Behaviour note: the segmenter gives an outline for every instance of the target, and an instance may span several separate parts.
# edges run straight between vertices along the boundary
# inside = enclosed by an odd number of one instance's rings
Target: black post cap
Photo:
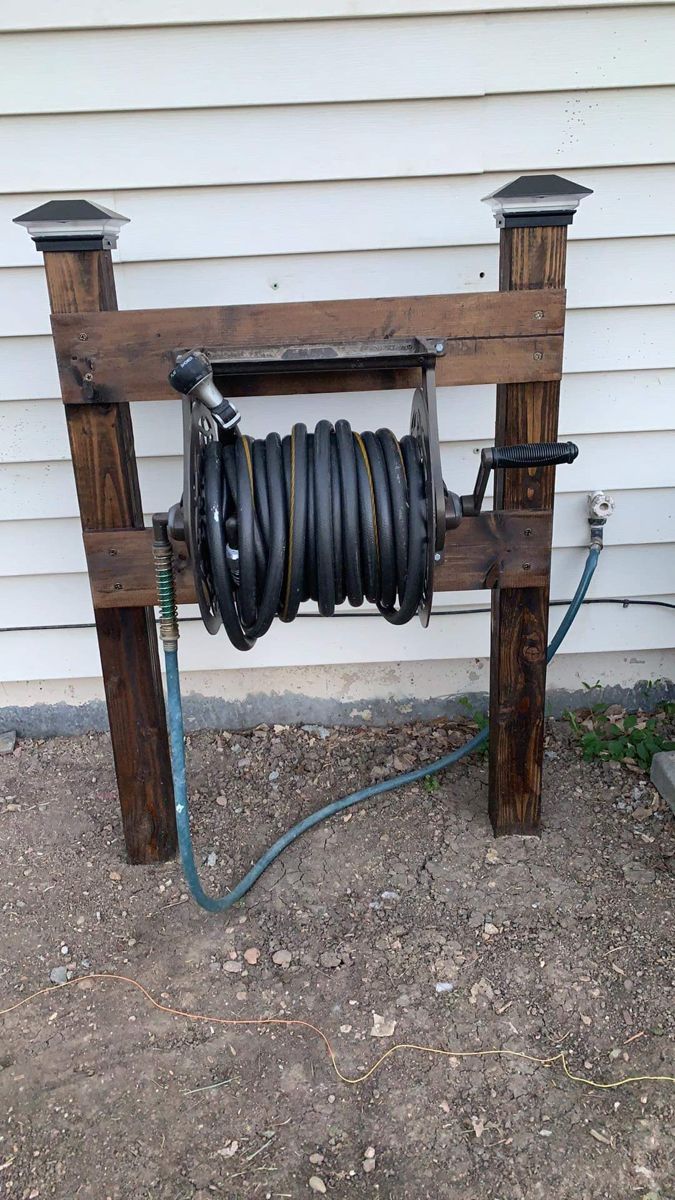
[[[14,218],[14,223],[24,226],[35,243],[37,249],[42,251],[97,250],[116,248],[120,227],[130,220],[97,203],[82,199],[50,200],[28,212]]]
[[[591,194],[592,190],[556,175],[531,175],[520,177],[483,198],[492,207],[498,227],[511,227],[561,225],[570,224],[581,200]]]

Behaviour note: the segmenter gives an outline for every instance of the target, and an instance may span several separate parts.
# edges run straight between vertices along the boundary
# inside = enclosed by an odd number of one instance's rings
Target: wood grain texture
[[[462,591],[494,586],[498,578],[513,588],[546,583],[552,518],[549,512],[528,513],[523,512],[486,513],[463,520],[458,528],[447,534],[443,561],[436,569],[434,581],[436,591]],[[152,561],[152,530],[134,530],[90,532],[83,534],[93,598],[97,609],[152,604],[155,596],[155,585]],[[178,548],[175,558],[177,600],[179,604],[196,603],[191,571],[182,546]]]
[[[395,298],[135,311],[53,316],[52,324],[64,402],[82,403],[84,375],[91,374],[99,404],[137,400],[166,400],[172,393],[166,381],[177,350],[198,346],[207,348],[417,336],[441,337],[447,344],[447,355],[438,359],[437,380],[440,385],[486,383],[510,379],[558,379],[561,373],[565,294],[561,291],[536,294],[486,293]],[[326,390],[326,376],[303,378],[302,390]],[[353,384],[342,374],[348,389],[365,387],[363,374]],[[241,388],[250,393],[261,386],[248,378]],[[380,387],[382,375],[374,371],[369,386]],[[263,380],[268,395],[281,381]],[[301,391],[297,382],[284,386]]]
[[[547,577],[542,585],[517,591],[501,585],[493,594],[491,642],[489,801],[490,817],[496,834],[537,832],[540,820],[546,677],[546,656],[550,583]],[[502,230],[500,238],[500,288],[532,295],[534,289],[563,287],[565,274],[567,227],[542,227]],[[497,387],[496,445],[557,440],[560,383],[552,381],[507,383]],[[552,509],[555,484],[555,467],[495,472],[495,507],[499,509]]]
[[[172,782],[163,695],[153,609],[149,607],[102,609],[94,608],[126,847],[131,863],[165,861],[176,853],[176,834]],[[134,449],[132,424],[128,404],[108,406],[70,405],[66,416],[83,532],[105,529],[142,529],[143,516]],[[45,262],[51,308],[57,313],[117,307],[112,262],[109,251],[46,253]]]

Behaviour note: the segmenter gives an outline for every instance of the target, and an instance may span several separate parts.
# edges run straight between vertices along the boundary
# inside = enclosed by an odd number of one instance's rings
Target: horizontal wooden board
[[[436,247],[312,254],[263,256],[116,264],[115,275],[120,309],[153,308],[160,298],[165,307],[215,305],[232,300],[245,305],[270,301],[295,302],[332,298],[487,291],[498,288],[498,246],[486,244],[478,246]],[[594,240],[571,243],[568,254],[568,308],[615,307],[675,303],[675,236],[665,237]],[[4,336],[50,333],[49,308],[44,270],[17,266],[0,270],[0,328]]]
[[[580,167],[672,162],[675,158],[675,128],[672,90],[666,87],[437,100],[159,112],[4,117],[1,128],[5,159],[15,167],[0,183],[4,192],[102,188],[145,188],[376,177],[476,174],[485,171],[522,172],[547,168],[566,173]],[[209,147],[209,154],[168,153],[166,149],[195,144]],[[420,137],[401,136],[401,129],[420,131]]]
[[[51,587],[49,609],[44,604],[44,578],[40,576],[17,576],[0,580],[0,629],[58,626],[87,623],[92,620],[93,610],[89,581],[86,574],[55,574]],[[637,597],[675,593],[675,546],[667,545],[665,554],[658,546],[606,547],[589,596]],[[586,553],[585,547],[554,550],[552,566],[552,599],[567,600],[574,594]],[[489,594],[485,591],[451,591],[438,589],[435,599],[436,608],[489,606]],[[179,588],[182,619],[199,618],[189,579],[185,578]],[[139,585],[138,594],[151,604],[155,593],[139,586],[149,573],[139,563],[132,580],[132,587]],[[365,611],[378,616],[370,604],[357,611],[346,605],[340,610],[345,619],[356,619]],[[323,620],[324,636],[329,641],[333,636],[335,622]],[[316,615],[316,604],[305,604],[302,610],[306,616]],[[388,624],[380,618],[370,629],[378,632]],[[248,659],[242,658],[242,665],[247,665]]]
[[[22,521],[0,521],[0,557],[4,576],[82,574],[86,568],[80,523],[75,516],[55,518],[28,518]],[[652,544],[662,542],[675,542],[675,488],[648,488],[639,490],[614,490],[616,509],[605,531],[606,546],[628,544]],[[554,545],[559,548],[583,547],[588,533],[586,492],[561,492],[556,499],[554,522]],[[150,526],[151,514],[146,513],[146,525]]]
[[[287,626],[277,622],[246,656],[233,649],[224,635],[210,637],[198,621],[182,623],[179,656],[182,672],[234,670],[298,666],[443,661],[448,663],[449,688],[452,684],[452,659],[483,658],[489,650],[489,614],[434,615],[426,631],[416,619],[400,629],[389,625],[382,618],[356,614],[330,622],[331,638],[326,637],[327,621],[320,618],[303,618]],[[52,628],[33,632],[28,637],[24,631],[0,633],[0,681],[100,678],[100,663],[94,630]],[[672,611],[659,608],[589,606],[583,607],[561,649],[563,655],[587,652],[598,653],[621,650],[632,652],[649,649],[663,649],[672,644]],[[557,625],[559,610],[551,621]],[[636,664],[636,679],[641,674]]]
[[[485,512],[470,520],[464,520],[446,541],[443,560],[435,569],[434,590],[467,590],[494,586],[498,582],[508,587],[545,586],[547,582],[552,521],[549,513],[494,513]],[[93,600],[95,608],[145,607],[156,602],[156,586],[152,552],[152,529],[102,533],[85,533],[84,540]],[[176,595],[179,603],[195,603],[191,572],[184,553],[180,552],[176,559]]]
[[[547,10],[546,0],[282,0],[239,0],[226,6],[228,23],[240,22],[297,21],[320,18],[342,18],[355,19],[376,16],[397,16],[466,13],[507,12],[515,10]],[[21,30],[97,28],[184,25],[186,20],[185,5],[178,0],[115,0],[114,8],[103,0],[70,0],[67,6],[56,9],[52,0],[31,0],[20,6],[5,6],[0,12],[0,30]],[[220,24],[223,20],[222,0],[197,0],[190,6],[189,19],[192,24]],[[644,7],[645,0],[564,0],[564,7],[588,9]],[[671,0],[651,0],[650,7],[666,6]]]
[[[557,473],[557,491],[578,493],[599,488],[607,490],[670,488],[673,483],[672,465],[675,460],[675,432],[663,432],[583,435],[577,438],[580,454],[575,463],[560,468]],[[71,463],[63,461],[50,463],[0,464],[0,512],[4,520],[22,522],[36,519],[74,517],[78,512]],[[145,512],[166,510],[168,506],[179,498],[182,488],[182,459],[176,456],[157,459],[139,459],[139,470]],[[464,492],[473,486],[477,471],[479,443],[468,441],[441,445],[444,479],[451,490]]]
[[[675,12],[672,8],[634,9],[540,12],[349,21],[193,26],[97,31],[74,31],[6,35],[5,50],[13,70],[0,76],[0,111],[6,114],[172,109],[176,107],[175,64],[199,63],[199,87],[181,92],[180,108],[226,107],[461,96],[669,84],[674,81],[671,46],[675,38]],[[522,72],[521,46],[528,46],[528,72]]]
[[[131,220],[121,233],[119,248],[112,253],[117,262],[286,255],[345,251],[497,244],[498,234],[490,211],[480,198],[513,179],[513,171],[475,175],[294,183],[106,191],[102,189],[74,193],[120,211]],[[594,190],[585,202],[568,231],[570,240],[665,235],[674,233],[670,199],[675,189],[675,167],[671,165],[574,169],[575,181]],[[0,195],[0,266],[28,265],[42,270],[42,259],[24,229],[12,223],[12,218],[52,198],[55,192]],[[325,285],[332,287],[329,270]],[[238,299],[235,291],[224,299]]]
[[[55,315],[52,321],[64,402],[81,402],[83,376],[91,372],[96,395],[110,403],[125,400],[165,400],[171,392],[165,379],[174,362],[175,350],[197,344],[208,347],[234,347],[375,338],[427,336],[444,338],[447,350],[437,361],[438,384],[450,384],[556,378],[560,373],[562,346],[560,335],[564,324],[564,292],[551,290],[434,296],[186,309],[164,309],[79,315]],[[304,377],[303,390],[332,390],[322,381],[312,389]],[[343,374],[336,383],[353,391],[353,382]],[[264,394],[277,390],[272,382]]]
[[[568,374],[669,369],[675,366],[675,349],[672,336],[675,307],[663,305],[574,311],[567,313],[564,369]],[[0,338],[0,401],[7,400],[52,398],[61,394],[52,341],[47,336],[26,338]]]
[[[675,368],[669,370],[584,373],[562,377],[560,420],[561,436],[567,438],[589,433],[664,430],[672,429]],[[355,429],[389,427],[400,437],[410,426],[411,390],[380,392],[360,392],[315,396],[297,395],[285,397],[281,403],[277,397],[250,398],[241,402],[243,428],[251,437],[264,437],[271,430],[287,434],[295,422],[303,422],[311,429],[319,418],[348,420]],[[69,460],[70,452],[61,398],[48,400],[0,402],[0,463]],[[493,385],[438,388],[439,433],[442,441],[488,440],[493,434],[495,418],[495,390]],[[155,404],[139,402],[132,407],[136,450],[142,458],[172,456],[182,453],[181,400],[169,400],[160,412]]]

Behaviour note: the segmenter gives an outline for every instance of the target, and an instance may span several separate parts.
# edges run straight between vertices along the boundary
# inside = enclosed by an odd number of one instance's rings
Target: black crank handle
[[[571,442],[555,443],[538,443],[486,448],[481,451],[481,462],[473,494],[469,496],[462,496],[460,502],[463,515],[476,515],[480,512],[491,469],[530,468],[559,465],[573,462],[578,455],[578,446]]]
[[[573,462],[578,456],[578,446],[572,442],[554,442],[516,445],[507,447],[493,447],[482,451],[481,457],[486,467],[495,469],[514,468],[533,468],[547,466],[555,466]]]

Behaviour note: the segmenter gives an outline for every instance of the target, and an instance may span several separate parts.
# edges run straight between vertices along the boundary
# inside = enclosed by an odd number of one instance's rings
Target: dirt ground
[[[318,1036],[298,1028],[220,1026],[161,1014],[129,985],[79,979],[94,971],[133,976],[165,1004],[215,1016],[302,1018],[326,1031],[344,1074],[358,1075],[395,1042],[413,1042],[460,1050],[506,1047],[544,1058],[565,1051],[571,1071],[607,1082],[625,1075],[672,1074],[672,887],[675,864],[672,822],[644,777],[619,765],[581,763],[566,722],[552,722],[547,736],[544,822],[541,839],[493,839],[487,817],[487,773],[484,759],[471,759],[445,773],[436,792],[421,784],[370,802],[301,838],[231,914],[212,917],[187,900],[178,864],[133,869],[124,858],[109,742],[104,735],[24,743],[0,762],[0,1009],[59,978],[81,980],[0,1018],[0,1195],[16,1200],[194,1200],[328,1196],[401,1200],[523,1200],[610,1197],[673,1198],[675,1084],[646,1082],[602,1092],[568,1079],[560,1070],[509,1057],[435,1057],[419,1051],[397,1052],[363,1084],[341,1083]],[[468,728],[444,722],[387,729],[262,729],[241,733],[192,735],[189,740],[195,835],[208,885],[223,890],[285,827],[326,801],[382,776],[436,757],[466,738]]]

